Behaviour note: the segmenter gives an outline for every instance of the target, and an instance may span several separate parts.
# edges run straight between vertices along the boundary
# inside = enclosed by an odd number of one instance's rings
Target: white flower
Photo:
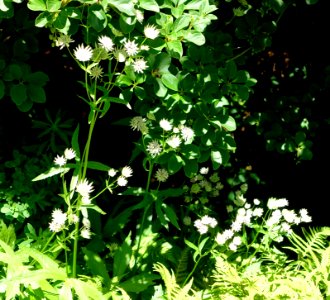
[[[226,243],[227,239],[223,234],[217,233],[216,238],[215,236],[215,241],[220,245],[224,245]]]
[[[158,169],[155,176],[158,181],[160,182],[164,182],[168,179],[169,175],[167,171],[168,170],[162,169]]]
[[[293,210],[283,209],[282,212],[283,218],[289,223],[293,223],[297,216],[295,212]]]
[[[229,249],[234,252],[237,251],[237,245],[232,242],[232,243],[229,244]]]
[[[84,217],[82,221],[83,226],[86,228],[90,228],[91,226],[90,220],[89,219]]]
[[[65,149],[64,153],[64,157],[68,160],[70,160],[76,157],[76,155],[75,151],[71,148],[66,148],[68,149]]]
[[[231,226],[231,230],[235,232],[239,232],[241,230],[242,226],[242,222],[236,220],[236,221],[233,222]]]
[[[124,44],[124,48],[128,56],[133,56],[137,54],[139,50],[139,48],[137,44],[136,45],[135,41],[126,41]]]
[[[227,229],[221,234],[227,239],[229,239],[233,237],[234,236],[234,232],[232,230],[228,229]]]
[[[83,196],[81,200],[83,205],[87,205],[91,204],[91,200],[89,196],[90,195],[86,196]]]
[[[141,51],[147,51],[151,48],[147,45],[141,45],[140,48]]]
[[[171,124],[168,120],[163,118],[163,119],[160,120],[159,124],[161,128],[165,131],[170,131],[172,129],[172,125]]]
[[[92,48],[89,46],[85,46],[82,44],[81,43],[74,51],[74,55],[76,59],[82,62],[84,62],[88,61],[92,58],[93,52]]]
[[[82,235],[80,236],[86,239],[90,239],[91,237],[91,233],[89,228],[83,228],[81,231],[80,235]]]
[[[69,43],[74,42],[70,37],[70,36],[63,34],[62,34],[56,39],[55,44],[56,46],[60,48],[61,51],[64,47],[68,47],[69,45]]]
[[[139,58],[139,59],[134,60],[133,64],[133,68],[135,72],[140,73],[144,73],[142,72],[148,68],[148,67],[145,60],[143,58]]]
[[[301,222],[305,222],[308,223],[312,221],[312,218],[308,215],[308,211],[307,210],[303,208],[304,209],[300,209],[299,214],[300,212]]]
[[[242,240],[240,236],[235,236],[232,241],[232,243],[238,246],[242,243]]]
[[[185,126],[181,128],[181,132],[182,138],[183,138],[185,142],[192,142],[193,139],[195,134],[194,135],[194,131],[189,127]]]
[[[85,178],[82,182],[78,183],[76,187],[76,191],[82,196],[85,197],[89,197],[89,195],[94,189],[92,183],[89,183]]]
[[[143,14],[140,10],[136,10],[135,13],[136,18],[139,23],[142,23],[144,19],[144,15]]]
[[[207,167],[202,167],[200,170],[200,174],[205,175],[207,175],[209,171],[209,168]]]
[[[157,38],[159,34],[159,30],[153,25],[149,25],[145,26],[144,30],[144,34],[146,38],[153,39]]]
[[[117,171],[114,169],[112,168],[108,170],[108,173],[109,177],[114,177],[116,175]]]
[[[64,227],[63,225],[56,223],[53,219],[53,221],[49,223],[49,227],[50,231],[55,232],[60,232]]]
[[[162,152],[162,147],[159,143],[158,141],[154,140],[150,142],[149,142],[147,146],[147,150],[152,157],[156,157],[158,155]]]
[[[137,117],[133,117],[130,122],[130,125],[133,130],[137,130],[143,133],[144,134],[148,133],[148,129],[146,125],[146,120],[140,116],[135,116]]]
[[[198,229],[197,230],[200,234],[204,234],[207,233],[208,229],[208,226],[207,226],[200,221],[202,220],[197,220],[194,222],[194,226]]]
[[[131,177],[133,172],[132,168],[130,166],[127,166],[123,167],[123,168],[121,172],[122,176],[126,178]]]
[[[209,226],[212,228],[216,227],[217,223],[216,219],[213,218],[206,215],[204,216],[203,216],[201,220],[202,224]]]
[[[288,201],[285,199],[277,199],[272,197],[271,199],[270,197],[267,203],[267,207],[272,210],[275,209],[282,207],[284,207],[288,205]]]
[[[67,220],[67,214],[62,212],[62,210],[60,209],[54,209],[52,213],[52,217],[53,221],[54,222],[60,225],[64,225],[66,220]]]
[[[127,56],[126,52],[122,49],[116,49],[114,53],[113,52],[114,56],[118,62],[125,62]]]
[[[262,216],[264,211],[263,212],[263,208],[259,208],[261,207],[257,208],[254,209],[252,215],[253,213],[253,216],[257,217],[261,217]]]
[[[66,158],[63,156],[61,156],[57,155],[54,160],[54,162],[57,166],[61,167],[65,165],[66,163]]]
[[[103,35],[98,38],[99,44],[101,47],[108,51],[112,51],[114,48],[114,44],[111,38],[108,37],[104,35]]]
[[[254,199],[253,202],[255,205],[260,205],[260,200],[256,199]]]
[[[121,176],[120,176],[117,178],[117,182],[118,186],[126,186],[128,182],[126,178],[127,177]]]
[[[171,148],[175,149],[179,147],[181,143],[181,138],[177,135],[173,135],[167,139],[166,142]]]

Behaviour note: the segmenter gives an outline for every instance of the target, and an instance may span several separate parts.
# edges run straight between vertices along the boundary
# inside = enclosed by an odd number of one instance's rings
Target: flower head
[[[144,30],[144,34],[146,38],[153,39],[157,38],[159,34],[159,30],[153,25],[149,25],[145,26]]]
[[[96,79],[100,78],[101,76],[102,78],[103,73],[103,69],[99,66],[95,66],[90,70],[90,74],[91,78]]]
[[[143,14],[140,10],[136,10],[135,13],[136,18],[139,23],[142,23],[144,19],[144,15]]]
[[[209,170],[209,168],[207,167],[202,167],[200,170],[200,174],[204,175],[208,174]]]
[[[81,237],[86,239],[90,239],[91,237],[91,233],[90,228],[83,227],[80,233]]]
[[[130,125],[133,130],[137,130],[143,133],[144,134],[148,133],[148,129],[146,125],[146,120],[140,116],[135,116],[137,117],[133,117],[130,122]]]
[[[172,125],[168,120],[163,118],[163,119],[160,120],[159,124],[161,128],[165,131],[168,131],[172,130]]]
[[[158,141],[154,140],[150,142],[149,142],[147,146],[147,150],[152,157],[156,157],[158,155],[162,152],[162,147]]]
[[[127,56],[126,52],[122,49],[116,49],[113,54],[117,61],[120,62],[125,62],[125,61],[127,57]]]
[[[55,223],[62,225],[64,225],[66,220],[67,220],[67,214],[62,212],[62,210],[60,209],[54,209],[52,213],[52,218]]]
[[[91,47],[89,46],[85,46],[82,44],[78,46],[77,47],[74,51],[74,55],[76,59],[82,62],[84,62],[88,61],[92,58],[93,54],[93,51]]]
[[[76,187],[76,191],[82,196],[85,197],[89,197],[89,195],[94,189],[92,183],[89,183],[85,178],[82,182],[78,183]]]
[[[66,158],[63,156],[61,156],[57,155],[54,160],[55,165],[56,165],[60,167],[64,166],[66,163]]]
[[[140,59],[136,59],[133,63],[133,68],[135,72],[140,73],[144,73],[142,72],[148,68],[148,67],[145,60],[142,58],[138,58]]]
[[[75,151],[71,148],[66,148],[68,149],[65,149],[64,153],[64,157],[68,160],[70,160],[76,157],[76,155]]]
[[[127,177],[121,176],[120,176],[117,178],[117,182],[118,186],[126,186],[128,182],[126,178]]]
[[[114,168],[110,168],[108,171],[108,174],[110,177],[114,177],[115,176],[117,172]]]
[[[194,131],[190,127],[184,126],[181,128],[181,132],[182,138],[183,138],[185,142],[192,142],[193,139],[195,135]]]
[[[126,41],[124,44],[124,48],[128,56],[133,56],[137,54],[139,50],[139,48],[137,44],[136,45],[135,41]]]
[[[103,35],[98,38],[99,44],[101,47],[108,51],[112,51],[114,48],[114,44],[111,38],[108,37],[104,35]]]
[[[158,181],[160,182],[164,182],[168,179],[169,175],[167,171],[168,170],[162,169],[158,169],[155,176]]]
[[[74,42],[69,35],[62,34],[56,39],[55,44],[56,46],[60,48],[61,51],[64,47],[68,47],[69,45],[69,43]]]
[[[123,167],[123,168],[121,172],[122,176],[126,178],[131,177],[133,172],[132,168],[130,166],[127,166]]]
[[[181,143],[181,138],[177,135],[173,135],[167,139],[166,142],[171,148],[175,149],[179,147]]]

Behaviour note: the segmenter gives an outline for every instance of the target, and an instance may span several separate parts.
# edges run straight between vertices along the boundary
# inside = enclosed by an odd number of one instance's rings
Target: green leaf
[[[52,19],[52,14],[47,11],[44,11],[37,16],[35,20],[35,26],[41,28],[46,26]]]
[[[119,247],[115,253],[114,257],[113,272],[113,277],[117,276],[119,278],[124,275],[125,272],[129,264],[131,257],[132,253],[131,242],[131,233],[128,234],[128,235],[121,246]]]
[[[111,282],[108,271],[105,264],[100,256],[96,253],[87,249],[88,248],[83,247],[82,249],[85,256],[84,258],[89,268],[94,276],[100,276],[101,279],[102,277],[103,284],[105,284],[108,288]]]
[[[305,0],[307,5],[313,5],[319,2],[317,1],[319,0]]]
[[[76,155],[76,159],[79,158],[80,158],[80,152],[79,141],[78,136],[79,138],[79,124],[78,124],[72,136],[71,144],[74,151],[75,151]]]
[[[175,40],[167,42],[167,47],[172,57],[179,59],[182,57],[183,53],[183,49],[182,44],[181,42],[177,40]]]
[[[212,150],[211,153],[211,158],[214,169],[216,169],[223,163],[223,159],[220,151],[216,151]]]
[[[176,173],[177,172],[182,168],[183,164],[184,163],[182,159],[179,155],[173,154],[170,158],[168,162],[168,171],[172,174]]]
[[[174,210],[169,206],[163,203],[162,208],[165,212],[165,214],[170,221],[172,225],[176,227],[179,231],[180,229],[179,225],[177,221],[178,219],[176,214]]]
[[[22,112],[28,112],[33,106],[33,102],[28,99],[27,100],[22,103],[23,104],[17,105],[17,108]]]
[[[32,181],[37,181],[45,179],[56,175],[61,173],[65,173],[69,171],[70,169],[71,168],[57,167],[51,167],[47,172],[43,173],[32,179]]]
[[[147,10],[157,12],[161,11],[159,9],[159,7],[156,1],[154,0],[140,0],[139,2],[139,6],[144,9]]]
[[[27,92],[29,97],[33,102],[40,103],[45,103],[46,101],[46,95],[44,90],[42,87],[34,85],[35,84],[31,84],[27,86]]]
[[[203,34],[197,31],[187,31],[184,35],[184,40],[191,42],[199,46],[203,46],[201,45],[205,44],[205,38]]]
[[[60,9],[61,5],[61,1],[59,0],[30,0],[27,5],[30,10],[35,11],[41,11],[56,12]]]
[[[115,11],[117,11],[121,13],[123,13],[130,16],[135,16],[135,14],[134,1],[128,0],[112,0],[107,2],[109,6],[113,7]]]
[[[89,7],[88,12],[87,21],[87,25],[92,27],[93,28],[98,32],[101,32],[107,25],[107,17],[105,12],[102,6],[98,4],[94,4]]]
[[[198,251],[198,247],[188,240],[185,239],[184,241],[186,245],[196,251]]]
[[[154,285],[153,281],[158,279],[161,277],[160,276],[152,274],[147,273],[144,273],[137,275],[130,278],[124,282],[120,283],[119,287],[123,289],[127,292],[139,293],[147,289],[149,286]]]
[[[59,30],[59,31],[64,33],[67,34],[70,28],[71,23],[68,16],[68,12],[65,10],[61,10],[59,14],[58,14],[56,19],[53,23],[54,27]]]
[[[90,169],[98,170],[103,171],[107,171],[111,168],[110,167],[102,163],[94,161],[88,161],[87,167]]]
[[[227,131],[232,132],[230,131],[235,131],[236,129],[236,122],[234,118],[230,116],[227,116],[227,120],[223,123],[221,119],[222,127],[225,128]]]
[[[16,85],[12,85],[10,89],[10,96],[13,101],[16,105],[21,105],[26,99],[27,101],[27,89],[25,85],[23,84],[14,84]]]
[[[162,83],[168,88],[175,91],[178,91],[179,79],[177,77],[170,73],[165,73],[161,78]]]
[[[10,64],[5,74],[4,78],[6,81],[19,80],[22,78],[23,74],[23,72],[21,66],[17,64]]]
[[[198,173],[198,161],[196,160],[187,160],[189,161],[185,161],[184,169],[185,175],[189,178],[190,178]]]
[[[189,26],[190,23],[192,18],[190,15],[184,14],[186,15],[183,15],[177,19],[175,21],[173,24],[172,31],[176,33],[177,32]]]

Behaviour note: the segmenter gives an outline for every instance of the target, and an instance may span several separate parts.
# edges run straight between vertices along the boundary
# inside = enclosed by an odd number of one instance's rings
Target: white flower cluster
[[[127,179],[133,175],[133,171],[131,167],[129,166],[124,166],[121,170],[120,175],[117,177],[116,181],[118,186],[126,186],[128,182],[128,180]],[[110,177],[114,177],[116,176],[118,172],[116,169],[112,168],[111,167],[108,171],[109,178]]]
[[[235,251],[240,244],[234,243],[233,245],[234,240],[232,238],[242,230],[243,226],[245,226],[259,230],[262,228],[262,232],[266,232],[267,237],[277,242],[282,241],[284,236],[292,232],[291,225],[297,225],[303,222],[311,222],[311,218],[306,209],[300,209],[299,214],[291,210],[284,208],[288,205],[288,201],[285,199],[270,198],[267,203],[268,211],[261,224],[256,226],[253,221],[262,217],[264,213],[264,209],[258,206],[261,202],[257,199],[253,200],[254,204],[253,208],[250,203],[243,202],[245,203],[243,207],[239,207],[236,211],[236,217],[233,221],[230,228],[225,230],[221,233],[218,233],[216,237],[216,241],[220,246],[228,243],[231,250]],[[234,211],[233,207],[227,208],[228,211]]]
[[[52,213],[52,220],[49,224],[49,227],[50,231],[54,232],[58,232],[64,229],[65,227],[65,223],[67,219],[67,214],[61,211],[63,210],[59,209],[54,209]]]
[[[119,62],[124,62],[128,65],[132,65],[133,69],[136,73],[142,73],[149,67],[143,57],[137,56],[140,50],[147,50],[150,48],[146,45],[139,45],[136,40],[131,40],[124,38],[119,46],[115,45],[113,39],[105,35],[100,35],[98,39],[97,43],[94,49],[89,45],[79,44],[73,51],[73,55],[76,60],[83,63],[91,61],[98,62],[103,59],[108,59],[111,55]],[[146,39],[155,39],[159,36],[160,32],[155,25],[148,24],[144,28],[143,33]],[[73,42],[70,36],[62,34],[55,39],[55,45],[61,49],[65,47],[69,47],[69,44]],[[92,78],[97,78],[102,76],[103,71],[99,66],[95,66],[89,70],[89,72]],[[143,17],[142,12],[136,11],[136,16],[137,20],[143,21]]]
[[[214,228],[217,226],[217,222],[216,219],[213,218],[208,216],[209,215],[206,215],[199,219],[194,222],[194,226],[198,229],[197,230],[200,234],[204,234],[208,232],[209,228]]]
[[[70,160],[76,157],[76,154],[74,150],[70,148],[66,148],[68,149],[65,149],[64,154],[60,156],[61,155],[57,155],[54,159],[54,164],[60,167],[63,167],[67,162],[67,160]]]

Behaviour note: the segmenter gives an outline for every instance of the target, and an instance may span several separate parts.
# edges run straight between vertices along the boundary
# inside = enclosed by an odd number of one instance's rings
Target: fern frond
[[[166,289],[166,299],[169,300],[178,300],[176,299],[185,300],[189,300],[198,299],[196,292],[191,288],[193,282],[192,278],[185,286],[181,288],[176,281],[176,279],[173,270],[170,272],[164,265],[160,263],[156,263],[153,267],[155,271],[157,271],[161,276],[164,282]]]
[[[177,266],[175,272],[176,281],[180,284],[180,283],[184,282],[185,278],[187,277],[188,271],[188,264],[189,254],[190,248],[186,247],[181,253],[179,260],[178,258]]]

